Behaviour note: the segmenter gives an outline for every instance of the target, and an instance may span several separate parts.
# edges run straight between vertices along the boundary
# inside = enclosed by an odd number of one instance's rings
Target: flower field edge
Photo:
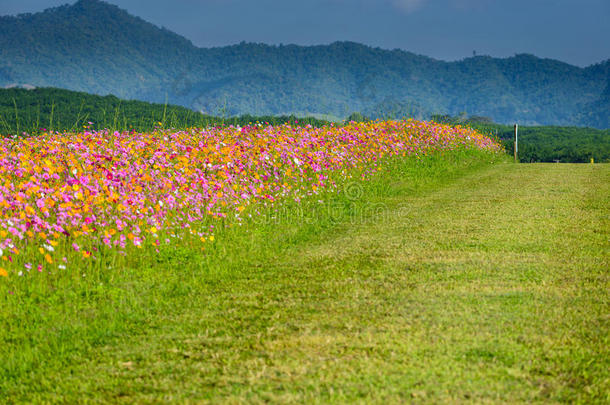
[[[218,227],[238,225],[248,222],[288,201],[295,204],[339,191],[349,183],[366,181],[396,159],[419,158],[438,152],[475,149],[497,154],[504,151],[498,142],[471,129],[410,120],[351,123],[343,127],[331,126],[322,128],[282,126],[253,126],[203,129],[195,128],[182,131],[159,130],[148,133],[114,132],[49,133],[24,139],[3,138],[0,147],[0,280],[35,273],[52,273],[105,265],[108,257],[126,256],[145,247],[147,251],[158,252],[161,246],[181,245],[187,239],[197,241],[203,249],[215,242]]]

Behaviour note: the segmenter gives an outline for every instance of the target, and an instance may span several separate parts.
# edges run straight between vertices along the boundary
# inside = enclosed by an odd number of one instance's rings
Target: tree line
[[[123,100],[111,95],[101,96],[55,88],[38,88],[30,90],[18,88],[0,89],[0,135],[35,135],[45,131],[77,131],[86,128],[95,130],[108,129],[115,131],[148,131],[158,128],[168,128],[183,129],[191,127],[201,127],[238,125],[242,126],[257,122],[277,125],[289,122],[294,125],[310,125],[316,127],[329,125],[331,121],[315,117],[298,117],[294,115],[270,116],[243,115],[239,116],[215,116],[200,113],[181,106],[151,103],[133,100]],[[519,126],[519,158],[521,162],[589,162],[591,158],[598,162],[610,162],[610,130],[576,127],[542,126]],[[436,114],[426,117],[436,122],[454,125],[466,125],[497,138],[504,144],[508,153],[513,154],[513,126],[494,123],[490,118],[482,116],[470,116],[463,113],[456,116]],[[396,112],[389,105],[384,111],[384,118],[399,119],[411,117],[422,118],[421,111],[413,110]],[[354,111],[344,122],[369,120],[366,114]]]
[[[177,105],[151,103],[133,100],[122,100],[112,95],[101,96],[55,88],[39,88],[31,90],[15,88],[11,89],[0,89],[0,135],[33,135],[46,131],[75,131],[87,128],[95,130],[108,129],[115,131],[133,130],[138,131],[148,131],[158,127],[182,129],[192,127],[203,127],[229,125],[245,125],[258,122],[274,125],[290,122],[294,125],[310,125],[318,127],[329,124],[328,121],[311,117],[298,117],[294,115],[272,116],[260,116],[244,115],[231,117],[227,116],[215,116],[204,114]]]
[[[597,162],[610,162],[610,129],[605,130],[583,127],[537,126],[518,126],[518,157],[521,162],[556,162],[583,163],[588,162],[592,159]],[[508,153],[514,155],[514,126],[494,123],[490,118],[478,116],[468,117],[463,114],[458,116],[440,115],[434,115],[430,118],[437,122],[455,125],[466,125],[482,132],[498,138],[504,145]]]

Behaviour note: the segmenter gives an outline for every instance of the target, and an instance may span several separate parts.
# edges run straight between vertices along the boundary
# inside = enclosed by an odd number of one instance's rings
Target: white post
[[[514,161],[516,164],[518,157],[518,124],[515,124],[514,127]]]

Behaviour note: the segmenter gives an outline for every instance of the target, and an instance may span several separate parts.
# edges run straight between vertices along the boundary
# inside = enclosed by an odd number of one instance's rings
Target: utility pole
[[[518,155],[518,124],[515,124],[514,127],[514,162],[517,163]]]

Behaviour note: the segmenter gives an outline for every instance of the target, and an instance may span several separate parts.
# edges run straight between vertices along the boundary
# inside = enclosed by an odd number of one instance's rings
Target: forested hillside
[[[151,103],[133,100],[123,100],[111,95],[103,97],[86,93],[53,88],[39,88],[31,90],[12,88],[14,89],[0,89],[0,134],[7,135],[26,134],[31,135],[50,130],[60,131],[79,130],[84,126],[91,129],[131,130],[146,131],[156,127],[169,128],[205,127],[220,125],[244,125],[255,122],[268,123],[275,125],[290,122],[294,125],[304,125],[321,126],[329,122],[310,117],[282,116],[258,116],[244,115],[236,117],[219,117],[202,114],[181,106]]]
[[[300,114],[342,119],[356,111],[378,118],[412,117],[425,118],[432,113],[482,115],[502,123],[517,122],[534,125],[582,125],[609,128],[608,82],[610,61],[584,68],[524,54],[504,59],[480,56],[456,62],[445,62],[399,50],[384,50],[348,42],[341,42],[320,46],[274,46],[246,43],[226,47],[205,49],[195,47],[190,41],[165,29],[157,27],[114,6],[98,0],[80,0],[74,4],[47,10],[41,13],[0,17],[0,86],[21,85],[56,87],[161,103],[169,102],[214,115],[267,114]]]

